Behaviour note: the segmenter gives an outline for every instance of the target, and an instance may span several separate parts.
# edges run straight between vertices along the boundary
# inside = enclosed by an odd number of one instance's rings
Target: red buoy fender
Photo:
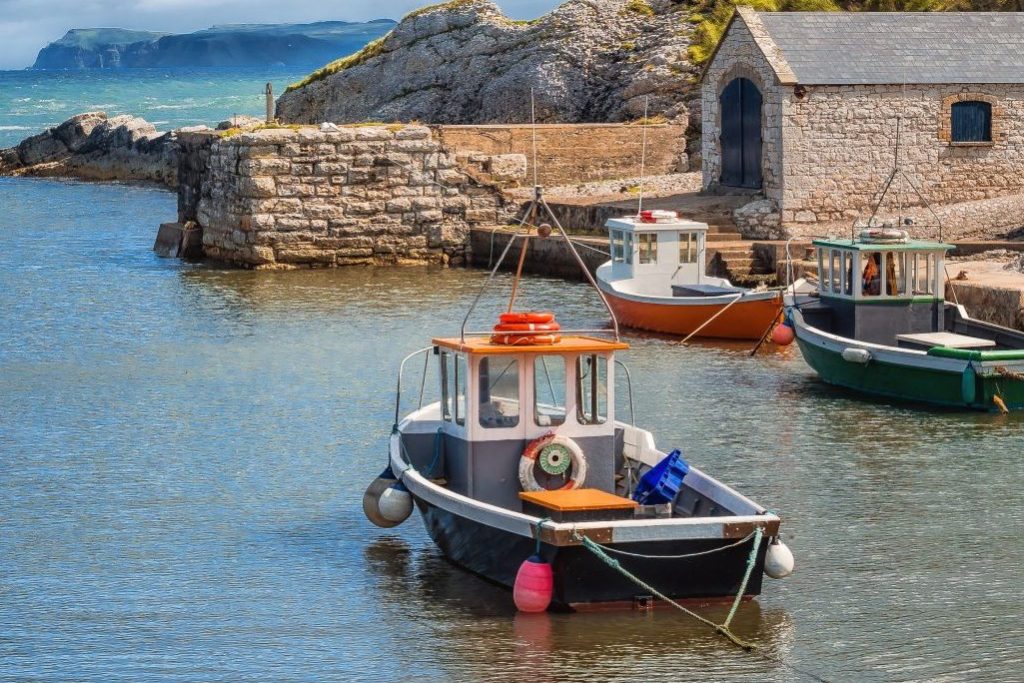
[[[773,329],[771,337],[773,343],[780,346],[787,346],[793,342],[795,338],[795,330],[784,322]]]
[[[510,312],[500,314],[499,319],[501,324],[513,324],[532,323],[536,324],[551,323],[555,320],[555,314],[551,312]]]
[[[516,607],[521,611],[533,613],[546,611],[551,602],[553,591],[553,571],[552,566],[536,556],[532,556],[523,562],[517,573],[513,589],[513,596]]]

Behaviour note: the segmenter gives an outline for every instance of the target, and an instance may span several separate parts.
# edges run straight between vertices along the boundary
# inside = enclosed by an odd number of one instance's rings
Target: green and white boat
[[[945,254],[953,246],[940,242],[909,239],[904,231],[889,229],[869,229],[850,239],[815,239],[818,262],[819,282],[817,292],[787,298],[787,320],[806,361],[826,383],[877,396],[960,409],[1001,410],[1024,409],[1024,333],[971,318],[961,304],[945,301]]]

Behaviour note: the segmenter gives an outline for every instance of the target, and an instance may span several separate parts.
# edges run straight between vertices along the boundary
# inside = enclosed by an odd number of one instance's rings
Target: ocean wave
[[[8,131],[29,130],[33,130],[33,128],[29,126],[11,125],[0,125],[0,131]]]

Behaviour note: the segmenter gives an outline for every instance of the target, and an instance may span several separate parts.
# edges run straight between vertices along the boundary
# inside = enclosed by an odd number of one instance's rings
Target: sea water
[[[280,67],[249,68],[138,69],[73,71],[0,71],[0,148],[10,147],[27,137],[85,111],[104,111],[111,116],[126,114],[141,116],[161,130],[194,125],[213,125],[236,114],[265,116],[265,85],[271,82],[276,96],[281,94],[287,85],[301,79],[306,71]]]
[[[783,581],[766,580],[761,598],[740,607],[734,629],[780,664],[740,651],[692,620],[671,611],[517,616],[509,593],[448,564],[428,539],[417,515],[393,530],[378,530],[361,516],[361,492],[385,464],[398,361],[437,334],[453,334],[485,275],[473,270],[418,268],[251,272],[159,259],[150,252],[158,222],[176,217],[174,195],[154,187],[0,178],[0,681],[384,680],[389,681],[804,681],[790,666],[837,681],[1019,681],[1024,679],[1024,610],[1016,596],[1024,572],[1024,417],[929,411],[857,398],[822,385],[792,347],[749,358],[747,345],[693,344],[627,334],[637,422],[653,431],[661,449],[682,448],[686,459],[783,516],[782,536],[796,556],[797,572]],[[263,112],[266,81],[278,91],[303,75],[279,69],[0,72],[0,148],[86,109],[142,115],[162,129]],[[557,307],[563,324],[603,325],[602,309],[588,287],[558,280],[530,277],[520,296],[537,307]],[[485,297],[473,325],[489,326],[509,290],[505,277]],[[726,610],[710,609],[704,615],[721,620]]]
[[[428,539],[418,514],[391,531],[374,528],[361,514],[361,492],[385,464],[398,361],[436,335],[453,334],[486,275],[476,270],[420,268],[252,272],[159,259],[150,252],[157,223],[175,214],[174,195],[152,188],[0,178],[0,680],[5,681],[748,681],[806,681],[789,666],[837,681],[1020,681],[1024,676],[1024,610],[1018,597],[1024,562],[1024,420],[1019,416],[927,411],[862,399],[822,385],[792,347],[748,357],[748,344],[681,344],[669,339],[627,334],[637,422],[653,431],[661,449],[681,448],[687,460],[782,515],[782,537],[796,555],[797,572],[782,581],[765,580],[762,596],[741,606],[733,628],[778,663],[739,650],[703,626],[674,611],[516,615],[510,593],[448,564]],[[563,325],[603,325],[602,309],[587,286],[531,277],[518,296],[527,305],[557,308]],[[487,292],[472,325],[490,325],[508,295],[509,280],[501,276]],[[725,608],[701,611],[722,621]]]

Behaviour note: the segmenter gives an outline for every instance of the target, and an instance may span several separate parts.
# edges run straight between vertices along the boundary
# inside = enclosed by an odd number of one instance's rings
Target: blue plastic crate
[[[642,505],[652,505],[673,502],[678,495],[685,476],[689,470],[689,466],[682,457],[679,449],[675,449],[641,478],[633,495],[633,499]]]

